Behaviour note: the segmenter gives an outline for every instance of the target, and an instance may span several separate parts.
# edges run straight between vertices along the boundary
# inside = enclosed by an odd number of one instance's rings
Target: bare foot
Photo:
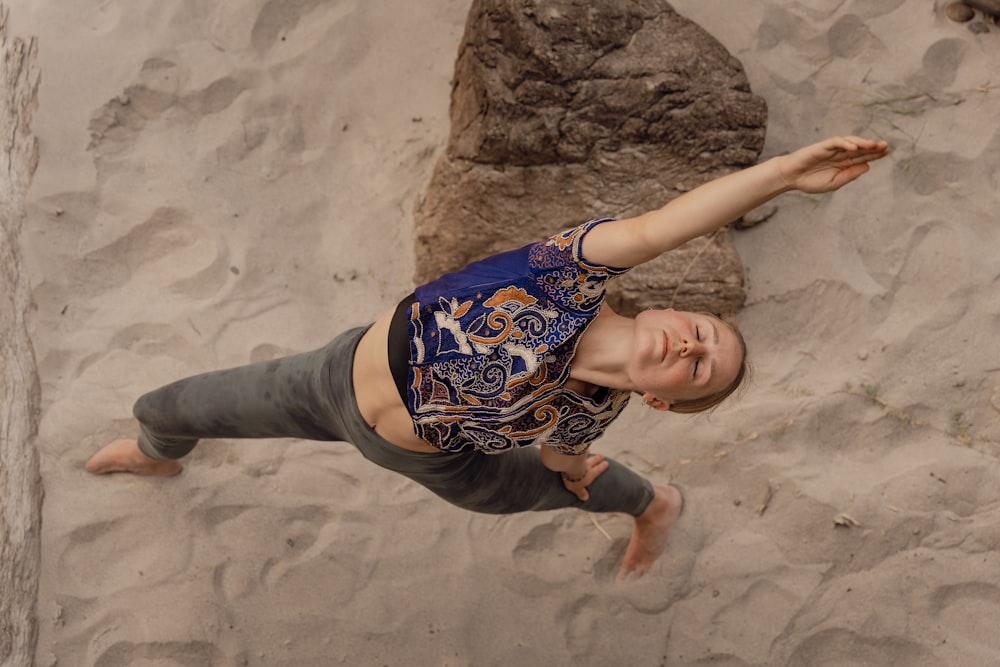
[[[86,471],[95,474],[104,474],[116,472],[125,472],[148,476],[172,476],[181,472],[182,464],[176,460],[161,461],[152,459],[146,456],[141,452],[135,439],[118,439],[106,445],[90,458],[86,465]]]
[[[622,581],[632,573],[637,578],[645,574],[664,550],[669,531],[680,515],[683,505],[683,498],[679,490],[673,486],[657,485],[654,489],[654,498],[643,514],[635,519],[635,527],[615,581]]]

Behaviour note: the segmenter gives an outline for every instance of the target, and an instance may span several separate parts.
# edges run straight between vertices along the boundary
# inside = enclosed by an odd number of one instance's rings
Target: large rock
[[[5,33],[7,11],[0,5],[0,134],[4,142],[4,150],[0,152],[0,266],[0,403],[3,407],[0,418],[0,663],[6,667],[29,667],[32,663],[37,630],[36,609],[40,559],[40,513],[42,493],[38,457],[34,441],[37,428],[40,392],[32,348],[25,324],[25,314],[30,303],[26,272],[22,267],[19,245],[20,230],[25,217],[24,197],[37,163],[37,144],[30,128],[31,113],[37,106],[38,71],[36,67],[36,42],[17,39],[8,44]]]
[[[416,280],[421,283],[487,254],[516,247],[594,217],[626,217],[657,208],[676,196],[708,180],[755,163],[764,144],[766,104],[751,93],[743,68],[712,36],[659,0],[474,0],[458,56],[451,105],[451,136],[416,213]],[[744,302],[742,265],[725,229],[710,239],[699,239],[616,280],[609,291],[609,303],[625,315],[652,306],[734,313]]]

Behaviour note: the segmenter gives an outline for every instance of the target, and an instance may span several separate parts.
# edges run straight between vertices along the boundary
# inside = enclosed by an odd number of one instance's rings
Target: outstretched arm
[[[850,136],[831,138],[712,181],[678,197],[660,209],[635,217],[598,225],[583,238],[582,254],[590,261],[610,266],[629,267],[644,263],[697,237],[716,230],[780,194],[795,189],[808,193],[821,193],[836,190],[867,172],[870,162],[884,157],[888,152],[888,143]]]

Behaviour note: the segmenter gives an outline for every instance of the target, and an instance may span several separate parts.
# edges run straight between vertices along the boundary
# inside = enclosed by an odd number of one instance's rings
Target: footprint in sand
[[[862,18],[853,14],[848,14],[837,20],[831,27],[827,35],[830,52],[833,56],[843,58],[851,58],[864,54],[869,54],[875,50],[884,50],[884,44],[876,37],[870,31]]]
[[[800,643],[784,665],[808,665],[812,667],[833,667],[847,664],[858,665],[915,665],[944,667],[944,663],[927,648],[903,637],[891,636],[872,638],[842,628],[834,628],[815,633]]]
[[[741,633],[748,636],[771,637],[779,637],[789,621],[800,608],[802,601],[800,597],[764,576],[749,585],[743,592],[713,615],[711,619],[714,627],[726,629],[730,632],[737,629]],[[756,610],[768,609],[768,614],[759,614]]]
[[[100,158],[122,155],[136,143],[138,137],[150,123],[155,123],[175,107],[200,117],[219,113],[230,107],[251,84],[247,77],[238,73],[223,75],[194,90],[187,90],[192,73],[182,62],[176,62],[173,58],[156,57],[145,60],[136,82],[126,87],[122,93],[108,102],[92,116],[89,127],[92,141],[88,147]]]
[[[136,270],[154,262],[177,250],[185,249],[197,241],[196,232],[190,222],[190,215],[181,209],[170,207],[161,207],[154,210],[147,219],[129,228],[127,232],[89,252],[83,257],[78,268],[80,275],[87,278],[84,286],[104,290],[120,286],[131,281]]]
[[[553,547],[558,528],[550,522],[534,527],[519,540],[512,553],[515,562],[529,564],[535,562],[539,554],[550,552]]]
[[[170,262],[170,276],[185,276],[169,285],[174,293],[197,299],[207,298],[219,292],[234,277],[231,272],[228,246],[220,236],[216,235],[206,238],[209,233],[192,222],[190,214],[186,211],[171,207],[160,207],[153,211],[146,220],[130,228],[126,233],[85,255],[76,265],[70,267],[71,273],[80,275],[80,284],[98,293],[128,284],[138,271],[153,268],[160,261]]]
[[[582,594],[568,603],[557,615],[557,619],[564,628],[565,644],[577,659],[600,654],[604,640],[602,628],[608,615],[615,612],[614,605],[609,609],[607,600],[602,600],[590,594]]]
[[[185,341],[178,333],[175,327],[169,325],[157,323],[138,323],[126,327],[118,331],[111,339],[108,344],[108,348],[130,350],[145,356],[151,356],[168,353],[185,345]],[[77,374],[82,373],[83,368],[82,364]]]
[[[192,546],[190,539],[165,538],[144,519],[137,516],[87,524],[74,530],[60,540],[57,571],[62,574],[62,593],[85,599],[109,595],[117,591],[134,587],[140,583],[147,584],[168,579],[185,570],[191,560]],[[136,541],[129,549],[122,549],[112,537],[116,535],[132,535]],[[91,573],[84,577],[71,575],[82,572]],[[100,568],[95,570],[94,563],[100,563]]]
[[[609,541],[605,535],[589,525],[589,520],[570,521],[567,515],[563,517],[556,517],[550,522],[535,526],[526,534],[519,539],[511,554],[514,562],[521,572],[539,573],[543,582],[533,588],[533,595],[541,595],[550,582],[556,588],[570,577],[589,576],[597,580],[606,582],[613,579],[617,571],[628,542],[628,537]]]
[[[298,27],[304,26],[308,29],[311,23],[315,24],[317,18],[321,21],[329,21],[355,12],[364,5],[355,1],[344,1],[338,2],[332,13],[326,5],[322,13],[313,13],[318,6],[330,4],[320,0],[299,0],[292,2],[285,0],[269,0],[257,13],[250,37],[251,46],[260,54],[272,49],[275,45],[284,41],[287,35]],[[306,20],[308,16],[311,20]]]
[[[174,264],[176,273],[182,273],[187,276],[172,283],[169,288],[175,293],[195,299],[205,299],[218,293],[226,286],[235,274],[230,269],[230,254],[225,240],[217,236],[210,242],[196,242],[191,250],[183,255],[184,266]]]
[[[922,67],[917,80],[912,82],[924,89],[944,89],[953,84],[963,63],[968,46],[964,40],[953,38],[945,38],[934,43],[925,51],[922,61]]]
[[[945,634],[967,638],[973,645],[992,651],[994,655],[1000,654],[1000,636],[997,632],[997,620],[1000,616],[1000,587],[982,582],[966,582],[941,587],[936,590],[931,599],[930,611],[938,620]]]
[[[164,642],[146,643],[118,642],[105,649],[94,662],[94,667],[130,667],[138,665],[169,665],[177,667],[210,667],[224,663],[224,656],[212,643],[201,641],[191,641],[187,642]]]
[[[281,552],[261,565],[258,577],[259,587],[275,595],[277,591],[292,591],[315,585],[315,581],[324,581],[324,594],[341,601],[349,600],[360,590],[366,586],[380,562],[379,555],[384,537],[371,531],[372,515],[361,512],[344,512],[336,517],[326,507],[308,506],[293,509],[285,508],[280,524],[284,526]],[[351,558],[335,558],[334,554],[350,552]]]

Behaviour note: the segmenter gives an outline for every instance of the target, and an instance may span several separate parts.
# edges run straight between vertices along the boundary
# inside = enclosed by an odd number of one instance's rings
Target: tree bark
[[[5,667],[28,667],[32,665],[38,628],[36,614],[40,559],[40,514],[42,494],[38,455],[34,440],[37,432],[40,390],[32,347],[25,320],[30,303],[30,286],[22,262],[19,244],[20,231],[25,218],[24,198],[37,164],[37,143],[30,126],[32,114],[37,105],[39,74],[36,64],[37,41],[14,38],[9,42],[6,35],[7,9],[0,5],[0,94],[3,98],[0,104],[0,308],[0,489],[0,663]]]

